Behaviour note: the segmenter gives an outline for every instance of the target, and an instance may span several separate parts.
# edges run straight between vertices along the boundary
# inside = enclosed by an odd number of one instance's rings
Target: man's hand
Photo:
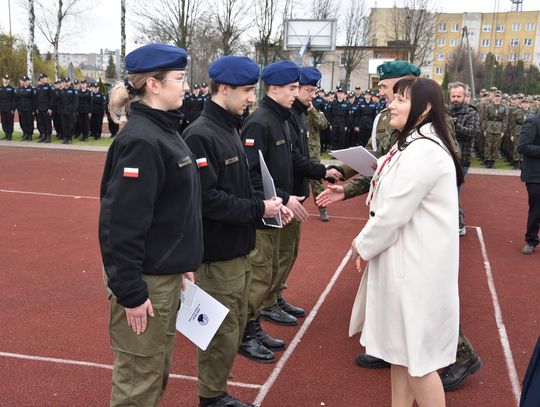
[[[343,176],[341,172],[338,170],[334,168],[331,168],[326,170],[325,179],[332,178],[335,180],[343,180]]]
[[[358,127],[354,127],[354,131],[357,132],[361,131],[360,130],[360,128]]]
[[[285,225],[289,223],[294,219],[294,215],[292,211],[288,208],[286,206],[282,205],[280,209],[281,215],[281,220],[283,225]]]
[[[186,281],[188,280],[193,283],[195,283],[195,273],[193,272],[187,272],[182,274],[182,290],[185,290],[186,286]]]
[[[321,206],[326,207],[334,203],[345,200],[345,195],[343,186],[339,185],[328,185],[327,188],[316,197],[316,202],[317,206]]]
[[[131,308],[125,308],[126,316],[128,325],[133,329],[133,332],[139,335],[145,332],[147,325],[147,314],[154,318],[154,313],[152,305],[149,297],[144,303],[137,307]]]
[[[262,201],[264,202],[264,208],[265,208],[263,216],[265,218],[273,218],[278,215],[282,206],[282,198],[278,197],[275,197],[272,199]]]
[[[293,212],[294,216],[298,221],[303,222],[307,220],[309,216],[307,210],[303,207],[301,203],[306,197],[300,197],[291,195],[286,206],[289,209]]]

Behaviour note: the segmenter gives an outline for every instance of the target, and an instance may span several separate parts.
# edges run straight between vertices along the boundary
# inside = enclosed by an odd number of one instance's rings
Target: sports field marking
[[[338,219],[355,220],[367,220],[367,218],[359,217],[351,217],[343,216],[329,215],[330,219],[334,218]],[[312,217],[318,217],[321,215],[319,214],[309,213],[309,216]]]
[[[519,406],[521,394],[521,388],[510,345],[505,325],[503,319],[499,301],[495,286],[490,263],[481,227],[476,227],[476,231],[481,248],[488,285],[492,300],[495,318],[499,334],[501,344],[503,349],[509,377],[512,387],[513,394],[516,402],[516,406]]]
[[[270,390],[283,369],[288,360],[300,342],[319,311],[327,296],[332,289],[347,263],[352,255],[350,248],[339,266],[319,298],[317,302],[309,314],[299,330],[280,359],[269,377],[260,390],[254,403],[256,405],[261,405]]]
[[[99,200],[99,197],[82,196],[78,195],[66,195],[62,194],[46,193],[41,192],[23,191],[12,190],[0,189],[0,192],[5,193],[23,194],[30,195],[46,196],[55,197],[69,198],[76,199],[82,199]]]
[[[112,365],[94,363],[90,362],[56,358],[11,353],[4,352],[0,352],[0,357],[4,357],[13,358],[36,361],[54,363],[66,365],[73,365],[111,370],[114,369]],[[228,381],[228,385],[237,387],[253,389],[259,389],[263,386],[256,384],[244,383],[240,382]],[[170,374],[169,378],[177,379],[196,382],[198,381],[198,377],[176,374]]]

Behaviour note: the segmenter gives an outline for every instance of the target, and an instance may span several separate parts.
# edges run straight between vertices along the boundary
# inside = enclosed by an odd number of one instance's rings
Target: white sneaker
[[[464,226],[461,228],[459,228],[459,236],[465,236],[466,234],[466,227]]]

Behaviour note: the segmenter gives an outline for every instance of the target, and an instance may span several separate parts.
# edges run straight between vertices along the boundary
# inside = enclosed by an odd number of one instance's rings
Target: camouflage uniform
[[[516,107],[510,110],[508,119],[509,125],[508,125],[510,132],[510,144],[508,152],[509,159],[514,162],[514,165],[518,165],[521,160],[521,155],[518,153],[517,148],[521,127],[525,121],[526,115],[526,111],[520,107]]]
[[[307,112],[307,134],[310,160],[315,163],[320,163],[321,153],[321,149],[320,132],[328,127],[329,123],[322,112],[314,108]],[[311,180],[309,181],[313,194],[314,202],[317,195],[318,195],[325,189],[321,180]]]
[[[508,114],[506,105],[493,103],[489,105],[486,109],[485,145],[484,152],[484,159],[488,164],[491,169],[498,157],[502,138],[504,130],[507,126]]]
[[[489,99],[486,99],[479,102],[477,106],[480,118],[480,129],[477,134],[476,143],[476,149],[479,154],[483,160],[485,142],[485,138],[484,134],[486,127],[486,113],[487,107],[493,102]]]

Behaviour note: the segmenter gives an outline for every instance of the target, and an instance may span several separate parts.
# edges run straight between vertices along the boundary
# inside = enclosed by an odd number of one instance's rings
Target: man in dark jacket
[[[61,120],[63,137],[64,139],[63,144],[71,144],[73,135],[75,130],[75,125],[78,114],[78,91],[73,88],[69,77],[65,77],[63,81],[64,86],[60,93],[59,100],[59,108],[62,114]]]
[[[101,137],[105,107],[105,97],[99,90],[98,83],[92,83],[90,87],[92,99],[91,104],[90,129],[90,135],[96,140]]]
[[[518,150],[523,156],[523,162],[521,176],[521,180],[526,183],[528,195],[529,207],[527,226],[525,237],[526,244],[522,249],[522,253],[528,255],[532,254],[539,243],[539,238],[538,234],[540,227],[540,112],[528,119],[521,128],[519,139]]]
[[[48,76],[42,72],[39,77],[39,85],[36,92],[36,118],[38,130],[40,135],[38,142],[51,143],[52,125],[52,110],[55,99],[55,92],[53,87],[48,82]]]
[[[20,141],[32,141],[32,136],[34,129],[34,122],[35,100],[36,93],[35,88],[31,86],[29,77],[25,75],[20,78],[20,86],[16,91],[16,105],[19,117],[19,121],[23,134]]]
[[[12,85],[11,87],[9,75],[5,74],[2,78],[2,85],[0,88],[0,116],[4,135],[1,140],[12,140],[12,136],[14,123],[14,113],[16,108],[15,101],[15,90]]]
[[[251,263],[249,254],[255,246],[255,226],[260,219],[274,217],[281,211],[282,199],[263,200],[263,195],[252,188],[246,158],[237,129],[243,112],[247,106],[255,101],[254,89],[259,77],[259,66],[247,57],[225,56],[213,62],[209,69],[213,98],[207,100],[201,116],[183,132],[183,137],[195,156],[201,181],[204,248],[203,262],[196,272],[196,284],[227,307],[230,311],[205,351],[198,350],[198,392],[200,399],[199,407],[213,407],[229,405],[240,407],[247,405],[227,394],[227,383],[247,321],[248,299],[251,276]]]
[[[78,118],[77,120],[79,133],[79,139],[83,141],[87,141],[89,133],[89,116],[93,109],[92,102],[92,94],[90,90],[88,90],[88,84],[86,80],[82,80],[80,83],[80,89],[78,92]]]
[[[330,123],[331,137],[331,143],[333,150],[347,148],[347,141],[348,121],[350,106],[345,97],[346,95],[343,89],[339,88],[336,93],[337,98],[330,106],[328,119]]]

